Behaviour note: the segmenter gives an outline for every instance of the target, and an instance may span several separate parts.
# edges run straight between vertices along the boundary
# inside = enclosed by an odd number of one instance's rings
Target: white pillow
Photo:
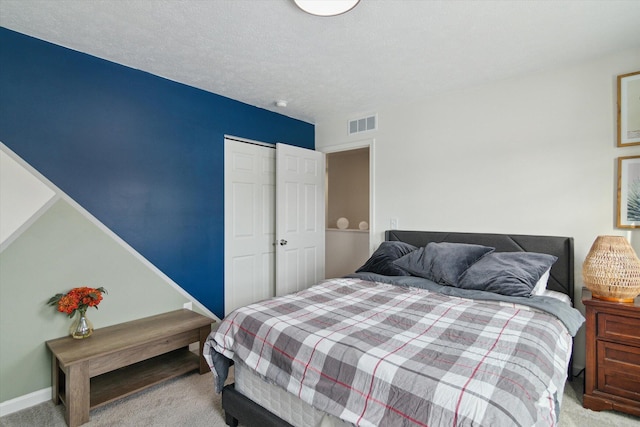
[[[563,293],[551,290],[545,290],[542,295],[542,296],[546,296],[555,298],[566,303],[566,304],[571,305],[571,301],[568,295],[567,295]]]
[[[546,271],[540,278],[532,290],[530,295],[543,295],[546,290],[547,283],[550,275],[550,268],[546,270]]]

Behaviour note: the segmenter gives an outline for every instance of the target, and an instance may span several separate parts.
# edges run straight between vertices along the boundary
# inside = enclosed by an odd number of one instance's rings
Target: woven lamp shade
[[[598,236],[591,248],[584,262],[582,272],[585,285],[592,293],[593,297],[606,300],[622,302],[631,302],[640,292],[640,261],[628,241],[623,236]]]

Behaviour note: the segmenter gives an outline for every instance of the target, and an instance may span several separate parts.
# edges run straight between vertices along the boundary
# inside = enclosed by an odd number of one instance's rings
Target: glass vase
[[[71,336],[75,339],[82,339],[90,337],[93,332],[93,324],[89,320],[86,315],[86,311],[78,311],[72,322],[71,326],[69,330]]]

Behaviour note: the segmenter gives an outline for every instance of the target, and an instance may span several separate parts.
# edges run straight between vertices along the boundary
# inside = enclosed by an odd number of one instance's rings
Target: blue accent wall
[[[314,126],[310,124],[43,41],[0,27],[0,140],[65,192],[183,288],[221,318],[224,313],[224,133],[267,142],[281,142],[306,148],[314,149]]]

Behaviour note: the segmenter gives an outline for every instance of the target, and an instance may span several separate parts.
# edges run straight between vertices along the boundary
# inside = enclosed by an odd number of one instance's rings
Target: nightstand
[[[586,312],[586,347],[585,392],[583,398],[583,407],[594,410],[616,410],[640,417],[640,301],[637,297],[634,303],[617,303],[592,298],[590,290],[583,289],[582,299]]]

